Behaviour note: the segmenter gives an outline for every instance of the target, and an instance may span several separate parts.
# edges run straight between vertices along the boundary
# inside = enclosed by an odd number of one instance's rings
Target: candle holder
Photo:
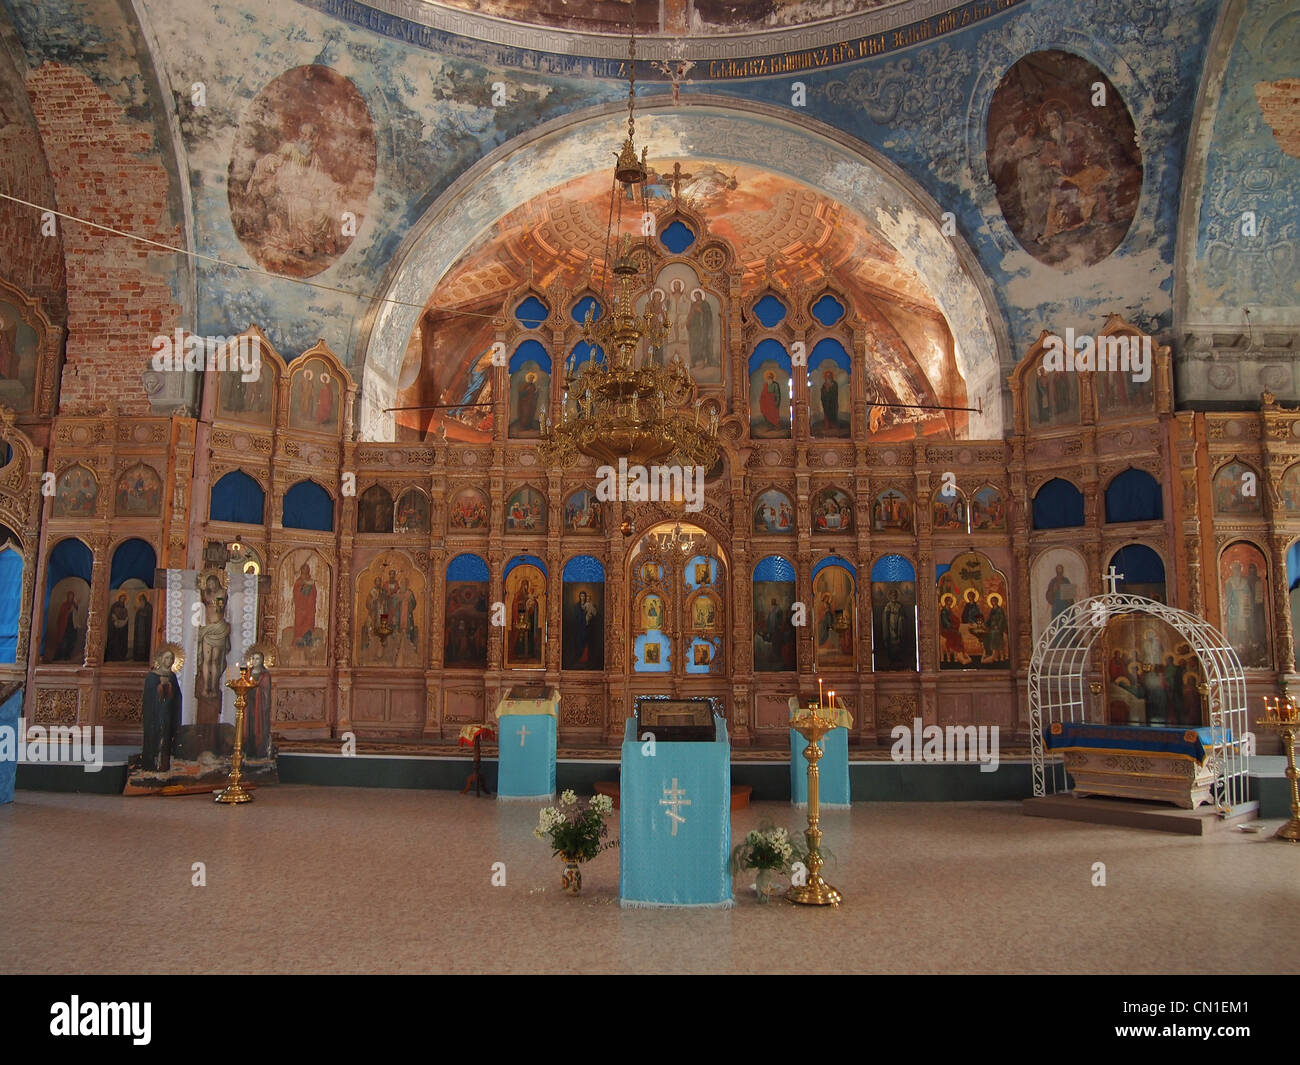
[[[820,852],[821,832],[819,825],[819,774],[818,763],[823,753],[817,742],[837,726],[833,710],[825,710],[820,705],[816,708],[810,708],[793,718],[788,724],[809,743],[802,753],[808,761],[808,827],[805,832],[808,848],[808,877],[805,884],[791,887],[786,894],[786,899],[795,904],[838,906],[843,898],[842,894],[823,879],[820,872],[823,862]]]
[[[1300,709],[1294,697],[1288,695],[1284,701],[1274,698],[1271,704],[1268,698],[1264,696],[1264,716],[1256,720],[1257,727],[1266,732],[1278,732],[1287,756],[1286,775],[1290,781],[1291,801],[1291,819],[1276,831],[1274,838],[1292,842],[1300,842],[1300,784],[1295,757],[1295,739],[1300,730]]]
[[[226,686],[234,690],[236,711],[234,747],[231,772],[226,787],[214,793],[214,802],[221,804],[240,804],[253,801],[255,796],[242,785],[243,738],[247,693],[258,684],[251,678],[249,665],[241,663],[239,667],[240,675],[227,681]]]
[[[374,633],[380,640],[382,649],[386,648],[386,641],[395,631],[393,626],[390,622],[386,613],[380,615],[374,627]]]

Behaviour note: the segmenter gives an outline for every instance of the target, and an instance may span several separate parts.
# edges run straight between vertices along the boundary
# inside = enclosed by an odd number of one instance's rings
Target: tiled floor
[[[584,868],[584,896],[575,900],[559,893],[560,865],[531,834],[537,809],[440,792],[286,786],[262,789],[250,807],[216,807],[206,797],[129,798],[20,791],[14,804],[0,807],[0,970],[7,972],[758,972],[1297,972],[1293,919],[1300,901],[1300,846],[1271,841],[1272,821],[1257,836],[1234,832],[1193,838],[1024,817],[1017,803],[862,804],[823,816],[826,841],[838,859],[826,872],[847,899],[838,911],[757,905],[742,879],[733,911],[620,910],[617,851],[608,851]],[[734,835],[768,819],[795,829],[804,822],[787,804],[763,803],[734,815]],[[490,886],[494,862],[505,862],[507,885]],[[191,886],[195,862],[205,863],[206,887]],[[1092,886],[1096,862],[1105,863],[1106,887]]]

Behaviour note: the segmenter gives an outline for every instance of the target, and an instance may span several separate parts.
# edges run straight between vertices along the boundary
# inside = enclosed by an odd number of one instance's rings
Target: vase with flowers
[[[733,875],[743,869],[756,869],[755,889],[760,903],[766,904],[776,892],[774,882],[776,874],[787,871],[796,855],[796,851],[785,828],[775,827],[765,822],[759,829],[749,831],[743,842],[733,848],[731,863]]]
[[[603,850],[617,845],[617,841],[606,840],[608,829],[603,818],[613,810],[612,798],[604,795],[596,795],[581,805],[574,791],[566,790],[560,795],[559,805],[542,808],[534,834],[538,839],[550,841],[554,854],[563,860],[562,888],[566,894],[577,895],[581,893],[581,863],[590,860]]]

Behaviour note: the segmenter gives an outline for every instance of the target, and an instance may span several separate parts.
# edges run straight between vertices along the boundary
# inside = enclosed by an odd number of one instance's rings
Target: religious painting
[[[872,505],[872,530],[880,532],[901,532],[910,533],[913,528],[912,505],[907,495],[897,489],[890,488],[877,495]]]
[[[791,434],[790,374],[776,359],[762,359],[750,374],[750,436],[757,439],[789,439]]]
[[[302,549],[290,553],[282,561],[279,568],[279,589],[282,619],[285,623],[279,631],[280,665],[319,668],[327,666],[329,614],[332,601],[330,568],[314,550]]]
[[[967,532],[967,508],[965,496],[959,489],[951,486],[942,486],[934,494],[932,500],[932,527],[935,532],[952,531]]]
[[[1224,515],[1248,517],[1261,515],[1262,511],[1261,497],[1264,487],[1260,482],[1260,476],[1255,470],[1243,463],[1234,460],[1221,467],[1214,476],[1212,486],[1215,513]]]
[[[357,533],[392,533],[394,529],[394,508],[392,496],[387,489],[377,484],[369,487],[361,493],[357,503]]]
[[[393,528],[395,532],[404,534],[419,533],[427,533],[430,528],[430,519],[429,498],[418,488],[409,488],[400,495],[396,506]]]
[[[1006,527],[1006,508],[1002,492],[994,486],[986,485],[976,490],[971,499],[969,512],[971,531],[1004,531]]]
[[[505,636],[505,666],[518,668],[542,668],[545,664],[546,622],[546,578],[539,568],[528,564],[521,564],[511,569],[505,580],[505,597],[507,629]]]
[[[692,645],[692,664],[696,666],[706,666],[710,664],[712,660],[712,648],[709,644],[701,643],[696,643]]]
[[[1098,414],[1103,417],[1123,416],[1136,413],[1150,413],[1154,410],[1155,384],[1154,357],[1150,350],[1151,339],[1131,332],[1101,334],[1105,338],[1116,338],[1127,345],[1119,351],[1128,351],[1130,360],[1135,358],[1138,349],[1135,345],[1146,344],[1148,351],[1142,358],[1151,357],[1151,368],[1144,381],[1135,380],[1133,372],[1120,369],[1115,371],[1097,372],[1091,376],[1096,396]],[[1099,346],[1098,355],[1102,359],[1102,350]],[[1112,339],[1107,343],[1117,342]]]
[[[876,672],[917,671],[916,635],[916,583],[910,580],[872,581],[873,643],[873,667]]]
[[[76,577],[64,577],[55,584],[50,593],[46,609],[42,661],[47,662],[80,663],[84,661],[90,586],[84,579]]]
[[[812,533],[848,533],[853,531],[853,507],[851,498],[838,488],[829,487],[818,491],[812,498]]]
[[[814,626],[814,643],[816,668],[853,667],[855,660],[854,646],[855,630],[855,589],[853,576],[847,568],[837,565],[827,565],[818,571],[812,581],[813,607],[811,621]]]
[[[290,391],[289,426],[293,428],[336,434],[339,430],[341,409],[340,381],[333,367],[322,358],[309,358],[303,366],[293,366]]]
[[[157,517],[161,511],[162,482],[156,471],[147,464],[139,463],[124,472],[117,482],[115,514],[120,517]]]
[[[515,491],[510,497],[506,505],[505,518],[505,527],[507,532],[546,532],[547,506],[545,497],[537,490],[529,486],[524,486]]]
[[[247,252],[261,267],[273,273],[301,279],[321,273],[346,252],[363,222],[375,180],[377,157],[375,130],[367,104],[351,80],[326,66],[313,64],[289,69],[265,85],[248,106],[236,132],[227,177],[227,189],[232,226]]]
[[[683,363],[700,386],[722,384],[725,317],[718,297],[703,288],[694,269],[688,263],[674,262],[663,267],[656,276],[652,288],[636,300],[635,311],[638,316],[648,313],[665,325],[662,344],[652,345],[648,336],[642,343],[641,358],[648,363],[666,366],[675,358]]]
[[[711,567],[709,561],[703,561],[694,563],[694,584],[697,586],[711,582]]]
[[[1009,668],[1010,649],[1006,578],[979,552],[964,552],[956,556],[937,582],[937,598],[941,669],[995,669]]]
[[[792,623],[792,609],[796,596],[794,581],[756,581],[752,582],[754,627],[753,648],[755,672],[771,672],[794,671],[797,667],[796,630]]]
[[[98,482],[94,473],[86,467],[79,465],[73,465],[62,473],[57,480],[52,512],[52,517],[89,517],[94,515],[98,493]]]
[[[753,533],[758,534],[770,533],[781,534],[792,534],[794,530],[794,508],[788,496],[782,491],[775,489],[768,489],[758,496],[753,509]]]
[[[489,581],[453,581],[449,580],[445,586],[444,665],[449,668],[486,669],[489,629]]]
[[[602,504],[590,489],[580,489],[569,496],[564,506],[564,526],[566,532],[603,532],[603,517]]]
[[[664,617],[664,600],[658,595],[651,594],[643,597],[640,602],[639,619],[639,626],[642,631],[662,630]]]
[[[1035,642],[1054,620],[1077,601],[1086,598],[1089,594],[1084,559],[1076,552],[1067,548],[1051,548],[1038,555],[1031,564],[1030,571],[1032,633]]]
[[[692,557],[683,569],[684,582],[688,590],[693,591],[711,585],[719,585],[720,561],[712,555],[697,555]]]
[[[40,338],[35,328],[26,321],[23,310],[15,303],[0,298],[0,403],[19,413],[31,411],[39,351]]]
[[[719,621],[721,614],[719,600],[711,593],[706,592],[695,596],[691,601],[689,610],[692,630],[699,632],[710,632],[717,631],[720,627]]]
[[[1226,548],[1220,556],[1219,567],[1223,623],[1222,630],[1237,653],[1243,667],[1267,668],[1271,666],[1271,654],[1268,615],[1268,599],[1270,592],[1267,563],[1261,551],[1252,544],[1240,540]]]
[[[510,374],[510,386],[508,436],[512,439],[539,439],[541,435],[541,421],[543,413],[547,408],[550,385],[550,374],[538,361],[529,359]]]
[[[1077,425],[1079,421],[1080,400],[1077,374],[1063,371],[1053,371],[1045,368],[1040,357],[1037,367],[1026,378],[1026,399],[1030,428],[1044,428],[1065,425]]]
[[[464,489],[453,498],[449,510],[449,522],[452,529],[476,530],[488,528],[488,502],[486,496],[474,489]]]
[[[110,591],[105,630],[104,663],[149,663],[153,632],[153,610],[150,588],[139,578],[129,578]]]
[[[269,425],[277,379],[277,371],[271,360],[263,355],[256,339],[248,338],[241,341],[256,353],[258,370],[256,378],[245,381],[243,373],[229,372],[220,374],[216,413],[217,418],[234,420],[263,425]]]
[[[1118,91],[1095,65],[1076,55],[1054,49],[1024,55],[1003,77],[990,100],[987,124],[987,165],[1006,222],[1023,248],[1038,261],[1063,270],[1092,265],[1104,259],[1117,248],[1128,231],[1137,208],[1142,178],[1142,157],[1136,141],[1133,118]]]
[[[1279,491],[1279,498],[1281,509],[1289,516],[1300,516],[1300,463],[1296,463],[1286,470],[1282,476]]]
[[[562,668],[569,670],[602,671],[604,667],[604,581],[563,581],[562,588]]]
[[[851,397],[849,372],[836,360],[827,358],[820,360],[816,366],[810,366],[809,379],[809,410],[810,433],[813,439],[832,439],[849,437],[851,433]]]
[[[1125,613],[1110,618],[1097,650],[1104,657],[1106,721],[1115,725],[1198,728],[1204,724],[1200,686],[1203,682],[1203,672],[1198,658],[1185,639],[1163,620],[1143,613]]]
[[[643,583],[649,583],[657,581],[662,578],[662,568],[660,564],[652,562],[643,562],[640,568],[640,578]]]
[[[385,666],[393,668],[421,668],[424,663],[423,642],[425,635],[425,586],[423,577],[406,553],[393,551],[381,554],[360,572],[357,579],[355,605],[355,660],[358,666]]]
[[[642,659],[645,664],[650,665],[661,665],[661,645],[658,643],[653,643],[647,642],[642,649]]]

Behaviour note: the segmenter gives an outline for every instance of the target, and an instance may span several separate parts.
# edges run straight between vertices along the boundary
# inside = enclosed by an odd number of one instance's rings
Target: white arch
[[[948,321],[956,345],[955,356],[972,401],[982,402],[983,414],[971,415],[970,436],[977,439],[999,438],[1010,421],[1010,394],[1004,383],[1014,364],[1007,328],[990,285],[965,239],[943,234],[943,209],[904,171],[875,150],[825,124],[801,116],[793,122],[788,110],[731,98],[698,95],[675,106],[666,95],[638,102],[637,135],[653,157],[703,158],[750,165],[787,176],[858,212],[878,229],[927,286]],[[357,349],[363,353],[358,424],[362,440],[388,440],[393,438],[393,415],[383,412],[394,394],[408,341],[427,296],[468,247],[505,214],[552,188],[604,166],[625,133],[623,104],[608,104],[559,117],[495,149],[449,186],[416,222],[394,256],[362,326]]]
[[[1066,789],[1064,765],[1053,763],[1049,781],[1044,751],[1044,724],[1087,721],[1086,671],[1092,647],[1112,617],[1133,613],[1148,614],[1166,622],[1190,643],[1204,669],[1209,690],[1211,746],[1219,748],[1215,793],[1216,805],[1221,813],[1229,813],[1246,802],[1248,758],[1246,735],[1248,729],[1245,676],[1237,654],[1224,635],[1202,618],[1152,599],[1124,593],[1107,593],[1079,601],[1056,617],[1039,638],[1029,668],[1028,684],[1034,796],[1041,796]],[[1243,742],[1229,745],[1229,737]]]

